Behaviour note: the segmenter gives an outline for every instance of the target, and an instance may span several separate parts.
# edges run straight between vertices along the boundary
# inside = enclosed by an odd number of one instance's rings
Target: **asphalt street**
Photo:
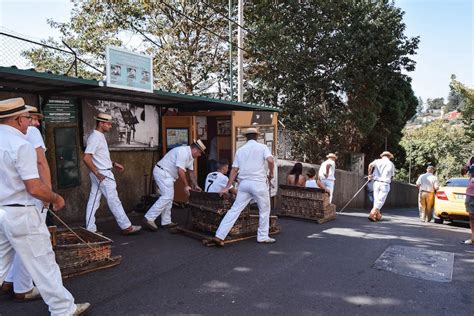
[[[162,229],[155,233],[144,232],[136,236],[121,236],[113,221],[99,223],[98,228],[114,240],[113,255],[123,255],[120,266],[65,280],[65,285],[80,303],[87,301],[94,305],[89,315],[167,315],[171,314],[236,315],[468,315],[474,315],[474,247],[462,245],[461,241],[469,237],[469,227],[465,224],[427,224],[419,222],[416,209],[395,209],[384,211],[384,221],[377,223],[368,222],[366,212],[354,210],[338,216],[336,220],[320,225],[313,222],[280,217],[281,232],[275,244],[259,244],[253,239],[219,248],[205,247],[197,240]],[[373,268],[374,262],[390,246],[406,246],[454,253],[454,267],[452,281],[443,283],[409,277]],[[47,306],[41,301],[26,303],[16,303],[3,298],[0,302],[0,315],[48,315]],[[173,215],[180,223],[185,220],[186,209],[175,209]],[[139,223],[142,217],[136,216],[132,221]]]

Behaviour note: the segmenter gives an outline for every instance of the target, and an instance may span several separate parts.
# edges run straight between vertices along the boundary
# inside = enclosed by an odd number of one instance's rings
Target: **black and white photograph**
[[[112,115],[113,121],[113,126],[110,132],[105,134],[110,148],[146,148],[158,146],[159,124],[158,108],[150,105],[139,105],[128,103],[110,101],[94,100],[84,100],[82,106],[83,115],[84,141],[86,145],[87,137],[91,134],[95,127],[95,122],[94,118],[98,113],[103,112]]]
[[[128,67],[127,70],[127,78],[132,79],[136,79],[136,69],[132,67]]]
[[[231,135],[231,121],[229,120],[218,120],[217,123],[217,135],[220,136],[227,136]]]
[[[148,71],[142,70],[141,75],[142,75],[142,79],[140,80],[147,82],[151,81],[150,80],[150,73]]]
[[[111,75],[116,76],[121,76],[121,66],[116,64],[112,64],[114,65],[111,65]]]

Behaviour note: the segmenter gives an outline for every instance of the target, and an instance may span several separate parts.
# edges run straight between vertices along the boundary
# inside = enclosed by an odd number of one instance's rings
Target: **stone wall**
[[[355,173],[337,169],[336,174],[335,190],[332,203],[337,205],[337,210],[342,208],[364,184],[367,180],[362,176]],[[417,207],[418,203],[418,190],[415,185],[394,181],[391,185],[391,189],[384,207],[386,208],[409,207]],[[279,159],[278,162],[278,182],[281,184],[286,184],[286,178],[293,165],[297,162],[284,160]],[[366,192],[364,188],[353,200],[347,208],[370,209],[371,205],[368,200]],[[305,175],[307,170],[312,167],[319,171],[319,165],[314,165],[303,162],[303,174]],[[280,205],[279,196],[277,195],[275,206],[278,209]]]

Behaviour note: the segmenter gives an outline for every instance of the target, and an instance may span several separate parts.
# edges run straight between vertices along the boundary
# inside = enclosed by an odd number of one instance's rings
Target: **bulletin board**
[[[235,135],[236,135],[235,145],[236,151],[246,143],[246,137],[242,133],[242,131],[248,128],[257,128],[260,134],[258,135],[257,142],[264,144],[268,147],[273,156],[275,153],[275,148],[274,144],[275,132],[275,126],[271,125],[267,125],[263,126],[244,126],[236,127],[236,131]]]

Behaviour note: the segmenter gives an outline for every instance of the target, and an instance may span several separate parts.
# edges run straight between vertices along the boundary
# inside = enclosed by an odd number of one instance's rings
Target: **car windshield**
[[[469,182],[469,179],[467,178],[456,178],[454,179],[450,179],[446,182],[446,186],[449,187],[467,187]]]

